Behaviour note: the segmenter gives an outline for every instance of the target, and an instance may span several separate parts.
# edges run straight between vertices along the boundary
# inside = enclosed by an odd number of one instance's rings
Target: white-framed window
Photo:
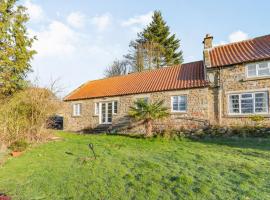
[[[231,94],[229,96],[229,114],[235,114],[233,115],[241,114],[245,115],[252,114],[267,114],[268,112],[268,92],[249,92],[251,93]]]
[[[100,103],[96,102],[98,103],[95,103],[95,115],[99,115],[100,109]]]
[[[81,104],[79,103],[75,104],[73,104],[73,116],[80,116],[81,114]]]
[[[185,95],[181,95],[179,96],[172,96],[171,99],[171,108],[172,112],[186,112],[187,110],[187,96]]]
[[[270,61],[264,61],[262,62],[261,62],[249,64],[246,65],[246,74],[248,78],[261,77],[270,76]]]
[[[113,101],[113,114],[117,114],[118,112],[118,101]]]

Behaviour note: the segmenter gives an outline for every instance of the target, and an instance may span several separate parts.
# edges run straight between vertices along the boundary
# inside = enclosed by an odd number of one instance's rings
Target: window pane
[[[112,110],[113,106],[112,108],[112,103],[108,103],[108,114],[107,112],[108,118],[107,119],[110,124],[112,121]]]
[[[173,111],[186,111],[187,105],[187,100],[186,96],[173,96],[172,99],[173,103],[172,101]]]
[[[74,104],[73,107],[73,116],[79,116],[81,113],[81,104]]]
[[[258,113],[262,113],[267,112],[267,93],[263,92],[265,93],[256,93],[255,96],[255,112]]]
[[[114,101],[114,114],[117,114],[118,110],[118,102],[116,101]]]
[[[230,98],[230,103],[229,107],[230,109],[230,113],[238,113],[240,112],[239,107],[239,95],[231,95]]]
[[[270,75],[270,68],[268,67],[268,63],[266,62],[261,62],[263,63],[259,63],[258,66],[258,76],[265,76]]]
[[[250,64],[252,65],[248,65],[248,75],[249,77],[256,76],[256,65],[254,64]]]
[[[242,94],[241,96],[242,100],[244,97],[245,99],[248,98],[252,98],[252,94],[250,93],[246,93],[248,94]]]
[[[177,103],[173,103],[173,109],[174,111],[178,111],[178,104]]]
[[[254,111],[253,105],[253,101],[254,101],[252,97],[252,94],[248,93],[250,94],[242,94],[241,97],[241,113],[253,113]]]

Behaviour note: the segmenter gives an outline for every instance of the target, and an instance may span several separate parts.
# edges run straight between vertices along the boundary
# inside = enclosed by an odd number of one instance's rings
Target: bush
[[[9,147],[10,150],[18,152],[21,152],[27,149],[28,145],[29,144],[25,141],[21,140],[22,141],[16,141],[12,143]]]
[[[7,98],[2,99],[0,103],[0,141],[3,141],[6,145],[10,145],[12,143],[16,141],[38,142],[45,140],[48,136],[48,132],[46,129],[46,122],[49,117],[57,112],[59,106],[59,102],[51,91],[47,89],[43,89],[35,87],[31,87],[16,93],[12,96]]]
[[[216,138],[217,137],[270,137],[270,128],[268,127],[256,126],[242,126],[226,127],[214,126],[210,126],[203,129],[192,129],[194,130],[182,129],[176,130],[170,129],[166,129],[158,133],[161,137],[170,138],[177,138],[175,137],[182,138],[184,137],[196,139],[210,137]]]

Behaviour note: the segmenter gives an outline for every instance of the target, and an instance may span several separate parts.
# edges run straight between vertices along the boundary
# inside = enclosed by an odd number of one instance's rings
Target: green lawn
[[[224,139],[193,141],[187,140],[139,139],[120,136],[94,135],[77,135],[66,133],[58,133],[65,141],[52,142],[30,149],[22,157],[9,159],[0,170],[0,192],[4,192],[16,199],[77,199],[111,199],[115,200],[122,199],[204,199],[240,199],[247,200],[260,199],[270,199],[270,139]],[[87,144],[93,142],[97,155],[97,160],[93,160]],[[70,151],[73,155],[65,153]]]

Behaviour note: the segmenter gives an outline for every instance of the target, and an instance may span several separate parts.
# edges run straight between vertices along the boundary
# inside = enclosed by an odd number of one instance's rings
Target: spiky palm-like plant
[[[163,106],[164,102],[162,99],[162,101],[158,101],[151,103],[149,103],[142,99],[136,101],[134,106],[130,107],[129,115],[133,118],[139,121],[143,121],[143,123],[145,126],[146,133],[145,136],[148,137],[152,137],[153,135],[152,131],[153,127],[153,124],[154,120],[161,119],[166,117],[170,114],[169,113],[167,108]]]

